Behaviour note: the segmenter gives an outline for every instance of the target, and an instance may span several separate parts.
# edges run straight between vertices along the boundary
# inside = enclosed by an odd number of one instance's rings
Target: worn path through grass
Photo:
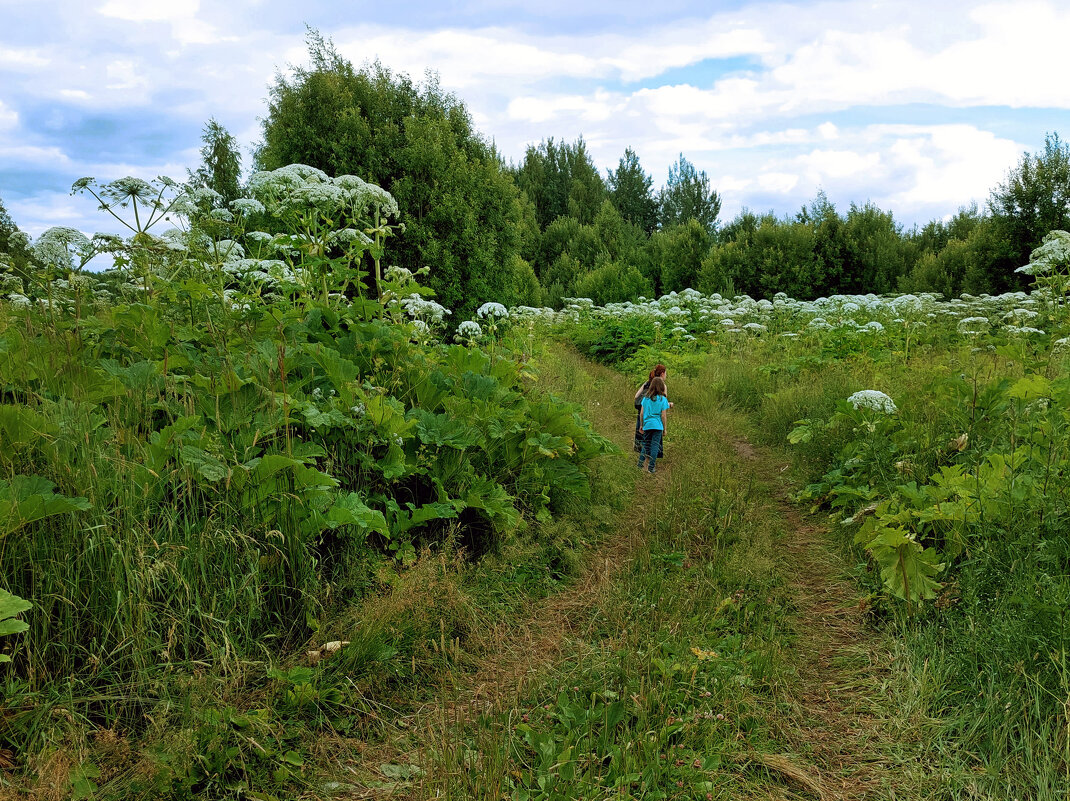
[[[820,527],[805,519],[790,501],[787,466],[781,454],[748,444],[745,419],[716,405],[708,388],[679,378],[669,384],[676,405],[671,416],[666,458],[655,477],[638,473],[631,454],[631,380],[566,351],[553,357],[555,389],[582,405],[597,429],[625,451],[605,475],[630,499],[613,520],[609,535],[587,555],[576,579],[552,595],[531,602],[519,619],[486,623],[478,637],[478,658],[445,675],[434,696],[400,721],[387,747],[369,753],[370,761],[419,766],[402,777],[384,775],[356,797],[569,799],[574,798],[875,799],[912,797],[895,783],[888,755],[893,751],[879,704],[883,641],[864,626],[858,593]],[[364,764],[357,775],[376,775],[376,764]]]

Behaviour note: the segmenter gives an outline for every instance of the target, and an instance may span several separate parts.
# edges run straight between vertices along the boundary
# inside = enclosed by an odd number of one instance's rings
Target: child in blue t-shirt
[[[666,396],[666,386],[663,378],[656,376],[650,380],[648,388],[641,401],[641,433],[643,437],[643,443],[637,466],[643,468],[645,460],[649,457],[648,473],[655,474],[655,465],[661,446],[661,442],[666,426],[667,411],[670,405]]]

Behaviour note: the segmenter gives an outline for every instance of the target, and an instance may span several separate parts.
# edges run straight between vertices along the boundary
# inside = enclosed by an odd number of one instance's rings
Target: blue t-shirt
[[[641,401],[642,417],[643,422],[642,426],[644,431],[648,429],[660,430],[664,430],[664,426],[661,418],[661,411],[669,409],[669,402],[665,396],[660,395],[653,399],[644,396]]]

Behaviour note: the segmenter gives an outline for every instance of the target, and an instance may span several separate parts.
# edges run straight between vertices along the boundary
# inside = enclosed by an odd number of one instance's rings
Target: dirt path
[[[637,502],[632,500],[616,522],[616,534],[604,542],[587,558],[581,576],[564,589],[533,604],[529,616],[518,625],[491,627],[488,638],[492,644],[474,672],[453,677],[458,681],[451,689],[452,699],[446,703],[446,717],[456,724],[470,715],[513,705],[522,694],[527,681],[535,678],[556,662],[564,644],[589,622],[590,611],[595,608],[615,576],[643,541],[644,523],[652,496],[644,496]],[[631,431],[634,418],[627,407],[601,402],[607,399],[592,393],[586,410],[599,432],[608,437],[628,456],[632,453]],[[620,374],[593,363],[585,363],[583,367],[596,386],[609,384],[617,391],[605,393],[610,397],[619,397],[621,389],[628,390]]]
[[[769,723],[789,755],[767,755],[757,760],[800,792],[790,798],[848,801],[890,798],[879,724],[867,694],[879,687],[879,664],[888,664],[878,652],[878,638],[864,626],[857,588],[844,576],[843,562],[834,554],[822,528],[806,520],[791,500],[786,463],[774,453],[737,438],[733,443],[740,469],[765,489],[761,495],[784,531],[784,575],[793,592],[796,614],[794,657],[797,680]],[[467,723],[484,714],[515,708],[526,688],[560,662],[571,642],[584,638],[591,616],[621,571],[645,543],[649,506],[658,503],[671,478],[672,460],[664,462],[656,479],[635,475],[647,488],[635,496],[614,522],[616,532],[587,557],[582,574],[561,591],[533,603],[521,622],[492,623],[480,638],[481,657],[472,670],[448,673],[435,698],[402,720],[397,750],[380,753],[384,761],[427,764],[426,748],[440,749]],[[609,401],[628,391],[628,383],[616,372],[585,361],[582,378],[592,384],[586,411],[598,431],[609,436],[631,459],[631,410]],[[410,786],[358,796],[363,798],[416,797],[421,788]]]
[[[826,529],[805,518],[798,507],[789,498],[792,489],[787,478],[788,465],[773,454],[742,439],[733,443],[738,457],[767,489],[777,517],[782,520],[785,533],[786,577],[793,590],[797,611],[795,654],[798,684],[793,690],[794,715],[780,722],[780,734],[791,743],[795,752],[809,758],[820,798],[841,801],[889,798],[890,776],[882,754],[880,722],[870,695],[879,689],[881,672],[889,657],[881,652],[880,639],[863,621],[863,607],[858,589],[845,575],[845,563],[832,549]]]

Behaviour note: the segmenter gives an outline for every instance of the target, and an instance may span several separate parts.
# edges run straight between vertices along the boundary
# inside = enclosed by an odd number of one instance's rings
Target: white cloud
[[[813,185],[820,185],[830,180],[871,175],[881,167],[882,155],[876,152],[862,153],[845,149],[834,150],[816,149],[797,158],[796,163],[807,182]]]
[[[52,168],[62,168],[71,164],[71,160],[61,148],[53,146],[17,145],[7,145],[0,141],[0,163],[15,163],[25,166],[46,166]]]
[[[900,126],[887,126],[886,131],[893,136],[899,135],[887,150],[896,164],[912,170],[913,182],[888,196],[887,203],[894,208],[907,207],[958,206],[973,200],[982,201],[1017,162],[1023,149],[1016,143],[969,125],[943,125],[926,130]]]
[[[102,15],[135,22],[164,21],[171,22],[195,17],[200,7],[200,0],[109,0],[97,10]]]
[[[110,62],[105,69],[106,75],[110,83],[106,84],[106,89],[121,91],[148,87],[148,80],[144,75],[139,73],[134,61],[124,59]]]
[[[7,107],[1,99],[0,101],[0,130],[13,128],[17,125],[19,117],[16,111]]]
[[[197,18],[200,7],[200,0],[109,0],[97,10],[100,15],[137,23],[165,22],[170,24],[172,35],[181,45],[216,43],[224,39],[217,34],[214,27]]]
[[[767,172],[758,176],[757,180],[757,184],[762,190],[773,193],[780,194],[786,194],[792,191],[799,183],[800,177],[796,174],[781,172]]]
[[[48,65],[49,61],[46,57],[42,56],[39,51],[33,48],[13,47],[0,46],[0,69],[7,70],[27,71],[37,69]]]

